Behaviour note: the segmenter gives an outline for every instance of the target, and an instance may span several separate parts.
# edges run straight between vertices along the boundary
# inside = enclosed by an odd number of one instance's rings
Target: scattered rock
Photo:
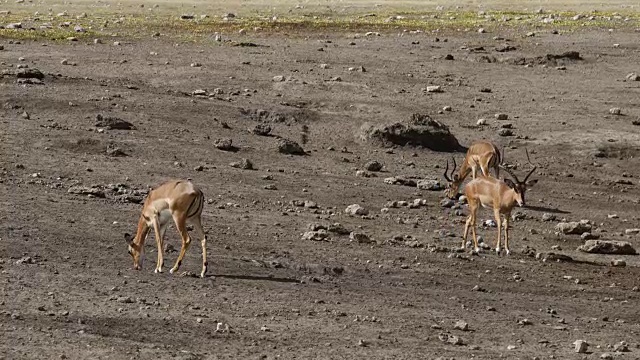
[[[588,343],[584,340],[577,340],[572,344],[574,344],[574,348],[576,353],[586,353],[588,349]]]
[[[501,136],[505,137],[512,136],[514,135],[513,130],[508,128],[502,128],[498,131],[498,135]]]
[[[637,253],[633,246],[628,242],[623,241],[603,240],[588,240],[582,246],[578,247],[578,250],[589,253],[607,254],[628,255],[636,255]]]
[[[107,155],[113,157],[124,157],[128,155],[121,149],[111,144],[110,143],[107,147],[106,152]]]
[[[369,211],[363,207],[358,204],[351,204],[353,205],[349,205],[345,210],[345,214],[346,213],[353,216],[361,216],[368,215]]]
[[[503,45],[496,47],[495,50],[497,52],[506,52],[515,51],[516,49],[516,47],[507,44],[503,44]]]
[[[271,79],[275,82],[282,82],[286,80],[284,76],[280,75],[276,76],[275,76]]]
[[[343,224],[338,223],[334,223],[330,225],[327,228],[328,231],[334,233],[341,235],[349,235],[351,232],[342,225]]]
[[[588,240],[595,240],[600,238],[600,236],[596,234],[593,234],[589,232],[584,232],[586,233],[581,234],[581,240],[585,241]]]
[[[640,234],[640,228],[631,228],[629,229],[625,229],[625,234],[628,235],[635,235]]]
[[[305,232],[302,236],[302,240],[319,241],[324,241],[328,239],[329,237],[327,230],[323,229],[322,229],[315,231],[311,231]]]
[[[612,360],[614,358],[612,354],[608,353],[605,353],[601,354],[600,358],[604,360]]]
[[[87,195],[93,197],[101,198],[105,198],[106,197],[105,192],[101,189],[95,187],[77,186],[73,186],[69,188],[67,192],[73,194]]]
[[[269,184],[262,187],[266,190],[277,190],[277,186],[274,184]]]
[[[375,143],[384,146],[391,146],[395,145],[424,147],[436,151],[443,151],[447,152],[456,151],[466,151],[466,148],[462,147],[446,125],[430,118],[428,115],[417,114],[413,114],[411,120],[383,125],[374,125],[370,123],[364,123],[359,130],[358,137],[361,141]]]
[[[460,320],[455,323],[454,328],[462,331],[468,331],[469,329],[469,324],[461,320]]]
[[[444,189],[444,187],[439,181],[435,180],[423,179],[425,180],[418,180],[416,185],[418,189],[425,190],[435,191],[439,191]]]
[[[100,114],[96,115],[96,121],[95,126],[101,128],[109,130],[135,130],[136,128],[132,123],[116,117],[106,116],[106,117]]]
[[[372,241],[369,236],[363,233],[351,232],[349,236],[350,241],[360,243],[371,243]]]
[[[612,114],[615,115],[621,115],[621,109],[619,108],[612,108],[608,111]]]
[[[626,266],[626,262],[624,260],[620,259],[614,259],[611,261],[611,265],[614,267],[624,267]]]
[[[445,198],[440,203],[441,206],[445,208],[451,208],[455,205],[455,201],[451,199]]]
[[[392,177],[386,178],[384,179],[384,183],[392,185],[400,185],[412,187],[416,187],[417,186],[417,182],[416,181],[411,179],[407,179],[401,176],[394,176],[396,177]]]
[[[426,92],[431,93],[439,93],[443,92],[441,86],[427,86],[426,91]]]
[[[555,228],[557,232],[558,231],[564,234],[579,234],[581,235],[586,232],[590,232],[592,228],[591,224],[587,220],[582,220],[579,222],[562,222],[557,224]]]
[[[627,80],[632,81],[640,81],[640,75],[639,75],[635,73],[631,73],[626,76],[626,77]]]
[[[374,160],[367,162],[365,165],[365,169],[369,171],[376,172],[381,171],[383,167],[383,164],[375,160]]]
[[[438,337],[441,341],[447,343],[455,345],[464,345],[464,341],[460,338],[457,336],[445,333],[441,333]]]
[[[245,158],[242,158],[240,161],[231,163],[230,166],[236,168],[247,170],[252,170],[254,169],[253,164],[251,161]]]
[[[253,129],[251,129],[251,133],[261,136],[269,136],[272,130],[271,126],[267,124],[260,123],[260,124],[255,125]]]
[[[508,114],[502,113],[497,113],[496,115],[495,113],[495,118],[498,120],[508,120]]]
[[[621,342],[614,345],[614,351],[617,352],[628,352],[630,351],[626,342],[622,341]]]
[[[33,258],[28,256],[26,256],[16,261],[17,266],[18,265],[23,264],[35,264],[35,262]]]
[[[476,123],[479,126],[483,126],[487,124],[487,123],[486,119],[482,118],[480,119],[478,119]]]
[[[282,138],[278,140],[278,150],[280,153],[294,155],[304,155],[306,154],[304,150],[297,142],[290,140]]]
[[[23,69],[19,69],[16,73],[16,77],[22,79],[35,79],[33,78],[40,80],[44,79],[44,75],[40,70],[33,68],[21,68]]]
[[[217,149],[225,151],[231,151],[235,150],[235,148],[232,144],[232,139],[228,138],[223,138],[219,139],[216,139],[213,143],[213,144]]]
[[[556,220],[556,215],[549,213],[543,213],[542,217],[542,221],[547,221],[545,222],[552,221]]]

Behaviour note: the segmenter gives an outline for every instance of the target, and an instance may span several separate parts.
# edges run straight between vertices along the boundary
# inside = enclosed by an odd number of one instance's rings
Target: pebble
[[[426,91],[427,92],[432,93],[436,93],[443,92],[441,86],[427,86]]]
[[[460,320],[455,323],[454,328],[462,331],[467,331],[469,330],[469,326],[468,323],[461,320]]]
[[[615,115],[621,115],[621,109],[619,108],[612,108],[608,111],[612,114]]]
[[[346,213],[350,215],[354,215],[361,216],[368,215],[369,211],[363,207],[358,204],[351,204],[353,205],[349,205],[345,210],[345,214]]]
[[[584,340],[577,340],[573,343],[575,348],[574,348],[576,353],[586,353],[588,349],[588,345],[590,345]]]

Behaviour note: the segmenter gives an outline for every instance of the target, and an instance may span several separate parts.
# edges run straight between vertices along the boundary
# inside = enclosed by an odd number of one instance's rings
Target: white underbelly
[[[168,224],[168,222],[172,220],[172,215],[170,210],[168,209],[164,209],[166,210],[162,210],[158,215],[158,218],[160,226],[163,227]],[[148,226],[152,227],[154,219],[152,217],[148,223]]]

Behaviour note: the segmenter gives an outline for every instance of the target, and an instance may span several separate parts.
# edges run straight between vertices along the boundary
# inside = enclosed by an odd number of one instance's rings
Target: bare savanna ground
[[[213,358],[510,358],[599,358],[605,352],[626,360],[640,357],[639,261],[633,256],[588,255],[575,250],[583,242],[578,235],[556,235],[557,221],[588,219],[602,240],[626,240],[639,247],[637,235],[626,235],[624,230],[638,227],[638,129],[640,82],[625,80],[627,74],[640,71],[637,23],[612,20],[611,26],[563,26],[555,35],[553,25],[487,26],[487,32],[446,30],[436,33],[383,25],[378,36],[354,36],[368,31],[317,28],[295,31],[223,33],[223,41],[184,42],[172,37],[111,37],[104,33],[74,42],[25,39],[20,32],[3,33],[0,65],[7,74],[0,79],[1,126],[0,229],[0,358],[208,359]],[[463,145],[480,138],[491,139],[506,149],[506,162],[518,165],[518,175],[528,169],[524,148],[529,149],[539,183],[527,194],[528,205],[512,225],[511,257],[484,251],[478,256],[457,252],[468,209],[462,205],[463,217],[440,205],[443,193],[384,183],[390,175],[440,180],[445,159],[464,156],[409,147],[383,148],[359,141],[355,135],[363,122],[382,123],[407,119],[420,112],[448,125]],[[209,234],[209,276],[203,280],[192,276],[200,271],[200,244],[195,238],[179,274],[153,274],[157,249],[150,235],[143,271],[134,272],[122,234],[133,231],[142,206],[126,200],[131,189],[146,189],[170,178],[191,178],[207,195],[202,221]],[[370,236],[374,243],[362,244],[335,233],[326,241],[300,240],[310,224],[336,224]],[[43,71],[43,84],[21,84],[12,74],[20,64]],[[303,143],[307,156],[281,155],[277,150],[278,135]],[[96,125],[97,114],[131,121],[135,130],[112,130]],[[528,246],[533,254],[553,252],[572,256],[573,262],[542,261],[521,252]],[[355,176],[370,159],[382,162],[385,168],[373,178]],[[388,201],[427,199],[427,207],[383,209]],[[366,218],[345,215],[345,207],[356,202],[371,211]],[[546,55],[578,50],[583,60],[547,60]],[[266,121],[276,136],[259,136],[247,131]],[[235,151],[220,151],[213,144],[219,138],[232,138]],[[590,344],[588,353],[576,355],[572,343],[581,338]],[[497,229],[480,227],[477,232],[493,245]],[[73,193],[80,187],[101,189],[104,197]],[[229,165],[244,158],[254,163],[255,171]],[[499,137],[498,130],[509,122],[514,136]],[[318,209],[297,206],[296,199],[317,202]],[[178,248],[179,238],[171,227],[167,242]],[[626,341],[630,351],[614,353],[614,344]],[[626,259],[627,267],[611,267],[611,259]],[[175,260],[176,252],[165,254],[165,269]],[[427,93],[423,88],[439,84],[442,93]],[[215,332],[218,323],[229,324],[230,331]],[[453,328],[457,321],[469,323],[466,331]],[[544,213],[556,215],[556,221],[541,221]],[[515,48],[504,53],[494,50],[507,44]],[[212,96],[192,96],[194,90],[204,90]],[[481,210],[480,219],[491,219],[491,211]],[[495,113],[508,113],[508,120],[496,120]],[[458,345],[441,340],[458,336]],[[610,114],[610,108],[620,108],[621,115]],[[549,5],[535,2],[528,9]],[[236,46],[242,41],[259,46]]]

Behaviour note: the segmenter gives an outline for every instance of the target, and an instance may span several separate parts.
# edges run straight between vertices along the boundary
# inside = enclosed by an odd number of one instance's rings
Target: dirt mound
[[[506,59],[505,62],[514,65],[544,65],[553,66],[566,65],[574,62],[583,60],[578,51],[568,51],[561,54],[547,54],[544,56],[539,56],[532,58],[524,58],[526,57]]]
[[[389,124],[376,126],[369,123],[363,124],[359,130],[357,136],[362,141],[383,146],[390,146],[394,145],[423,147],[431,150],[444,152],[467,151],[464,147],[460,145],[458,141],[446,125],[430,118],[428,115],[420,114],[413,114],[410,120],[402,122],[397,122]]]

